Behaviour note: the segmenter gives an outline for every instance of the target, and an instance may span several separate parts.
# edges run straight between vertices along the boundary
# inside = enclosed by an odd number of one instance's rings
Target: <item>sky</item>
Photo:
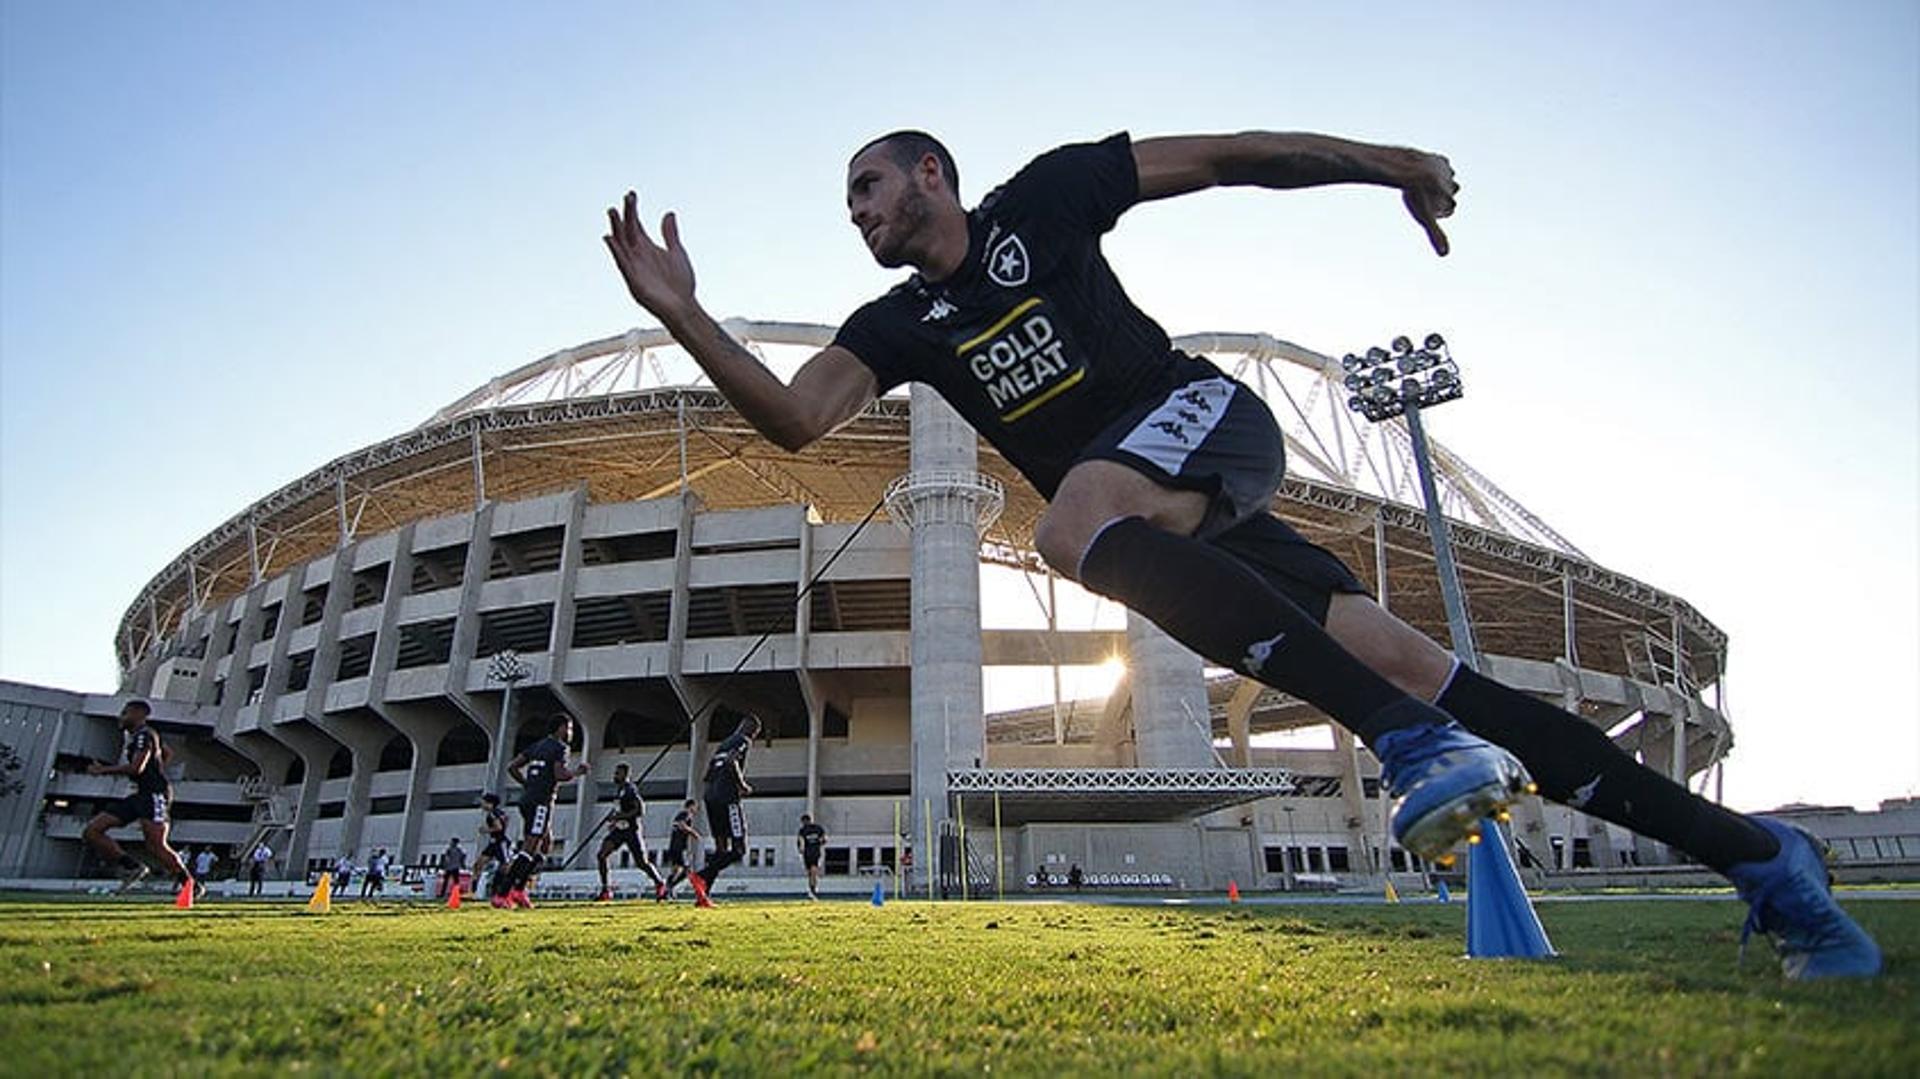
[[[1127,129],[1137,136],[1256,129],[1314,131],[1447,153],[1463,186],[1448,259],[1434,258],[1391,192],[1375,188],[1209,192],[1131,210],[1105,245],[1131,296],[1171,332],[1264,331],[1331,354],[1441,330],[1464,370],[1468,396],[1429,418],[1431,432],[1602,564],[1683,597],[1731,635],[1726,704],[1738,740],[1724,778],[1727,802],[1751,810],[1797,801],[1864,806],[1920,792],[1920,4],[1905,1],[1370,5],[1185,3],[699,5],[0,3],[0,678],[98,692],[115,686],[114,627],[140,587],[188,545],[252,501],[341,454],[404,431],[477,384],[539,356],[648,321],[621,289],[600,240],[606,207],[632,186],[648,214],[677,209],[707,307],[719,316],[834,323],[896,279],[873,264],[844,216],[844,162],[868,137],[900,126],[934,130],[954,151],[968,202],[1043,149]]]

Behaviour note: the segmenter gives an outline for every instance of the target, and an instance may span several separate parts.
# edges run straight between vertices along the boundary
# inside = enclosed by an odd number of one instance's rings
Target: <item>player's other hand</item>
[[[644,308],[665,322],[693,303],[695,290],[695,275],[685,248],[681,244],[675,215],[669,212],[661,220],[660,231],[664,246],[655,242],[641,223],[637,207],[637,193],[630,191],[625,195],[622,208],[608,208],[609,232],[603,238],[633,298]]]
[[[1438,222],[1454,213],[1456,197],[1460,189],[1449,161],[1445,156],[1410,150],[1409,166],[1401,185],[1404,205],[1424,231],[1437,255],[1446,256],[1450,249],[1449,241]]]
[[[92,776],[97,776],[103,774],[105,766],[97,761],[89,761],[86,766],[86,774]]]

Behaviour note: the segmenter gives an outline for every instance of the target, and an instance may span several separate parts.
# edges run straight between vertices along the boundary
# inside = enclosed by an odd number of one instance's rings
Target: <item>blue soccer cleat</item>
[[[1535,788],[1522,765],[1512,754],[1474,735],[1436,710],[1438,719],[1388,731],[1377,739],[1373,748],[1382,763],[1383,778],[1397,801],[1392,817],[1392,834],[1404,849],[1443,866],[1451,863],[1451,850],[1463,839],[1478,839],[1481,818],[1504,815],[1507,806]]]
[[[1832,899],[1824,843],[1801,828],[1764,817],[1754,820],[1778,839],[1781,850],[1768,861],[1744,863],[1730,868],[1727,874],[1751,908],[1741,936],[1741,958],[1748,939],[1756,929],[1770,938],[1781,959],[1783,972],[1789,980],[1873,976],[1881,970],[1882,959],[1879,947]]]

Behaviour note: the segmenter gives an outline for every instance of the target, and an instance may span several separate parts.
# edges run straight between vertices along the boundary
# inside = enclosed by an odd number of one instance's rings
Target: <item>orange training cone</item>
[[[330,913],[331,905],[331,873],[323,872],[320,876],[315,890],[308,902],[307,910],[312,913],[325,914]]]
[[[1227,891],[1227,898],[1230,903],[1238,903],[1240,900],[1240,894],[1235,881],[1230,880]]]
[[[448,909],[456,910],[460,909],[462,900],[460,886],[457,880],[451,886],[451,887],[446,905]]]
[[[194,902],[195,881],[189,876],[183,882],[176,897],[174,905],[179,909],[191,909]]]

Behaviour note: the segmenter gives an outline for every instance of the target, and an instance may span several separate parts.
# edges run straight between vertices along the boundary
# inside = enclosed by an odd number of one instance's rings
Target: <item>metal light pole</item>
[[[1454,653],[1468,667],[1478,671],[1478,655],[1452,550],[1449,527],[1441,511],[1421,411],[1461,397],[1463,390],[1457,367],[1441,335],[1429,334],[1417,350],[1407,336],[1396,337],[1392,343],[1392,352],[1374,346],[1363,357],[1350,353],[1342,359],[1349,396],[1348,407],[1377,423],[1404,414],[1411,441]]]
[[[1295,807],[1282,804],[1281,809],[1285,813],[1288,824],[1289,846],[1283,859],[1283,867],[1285,871],[1285,890],[1289,892],[1294,891],[1298,869],[1295,860],[1303,854],[1299,847],[1294,824]]]
[[[503,683],[505,687],[499,728],[493,741],[489,757],[487,777],[487,791],[504,795],[501,789],[504,785],[503,771],[508,758],[506,752],[510,727],[515,684],[531,675],[531,669],[511,650],[503,650],[494,654],[488,665],[488,676],[491,681]]]

